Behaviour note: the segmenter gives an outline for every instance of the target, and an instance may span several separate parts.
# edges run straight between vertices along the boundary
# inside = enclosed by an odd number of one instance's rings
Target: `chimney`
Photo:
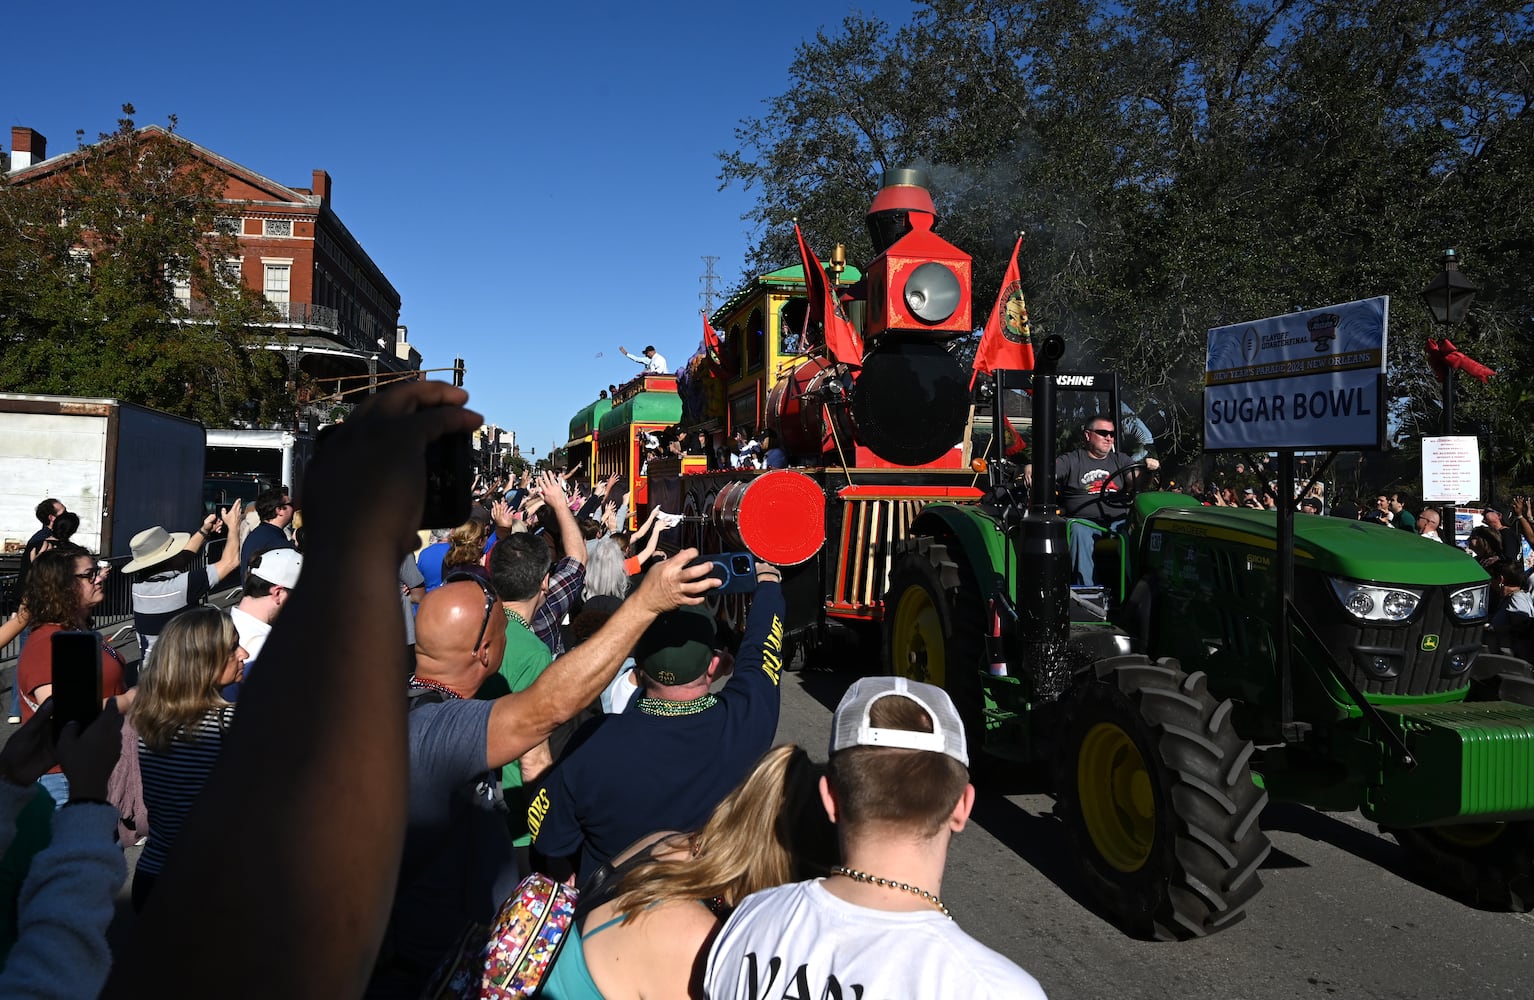
[[[14,172],[28,167],[46,159],[46,138],[33,129],[15,125],[12,129],[12,147],[11,168]]]
[[[328,204],[331,194],[331,177],[325,170],[317,169],[313,171],[311,190],[312,194],[319,197],[322,204]]]

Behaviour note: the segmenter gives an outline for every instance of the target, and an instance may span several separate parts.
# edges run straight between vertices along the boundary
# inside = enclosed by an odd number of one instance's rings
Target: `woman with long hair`
[[[598,596],[609,596],[621,600],[627,597],[629,590],[629,577],[624,571],[625,553],[618,543],[609,538],[599,538],[587,542],[586,570],[581,594],[582,603]]]
[[[448,538],[448,549],[442,560],[441,571],[443,578],[455,568],[468,567],[482,567],[485,556],[485,544],[492,527],[488,522],[472,518],[452,530]]]
[[[28,575],[23,604],[32,627],[17,664],[16,683],[21,696],[21,716],[24,724],[52,694],[52,636],[60,631],[89,630],[92,612],[105,599],[105,584],[110,567],[79,546],[64,541],[36,558]],[[123,660],[112,646],[101,643],[101,691],[104,699],[121,695],[126,690]],[[57,764],[39,780],[61,808],[68,798],[67,780]]]
[[[543,995],[558,1000],[632,1000],[652,996],[701,997],[702,957],[732,907],[751,892],[825,874],[839,861],[836,837],[818,795],[821,771],[798,746],[786,745],[770,750],[736,789],[718,804],[701,830],[691,833],[662,832],[641,840],[594,874],[581,899],[578,933],[574,928],[543,986]]]
[[[221,696],[220,689],[241,679],[246,655],[231,617],[216,607],[198,607],[173,618],[160,635],[140,675],[138,692],[128,717],[138,735],[139,764],[145,805],[152,819],[151,833],[136,868],[132,896],[135,910],[141,910],[172,849],[184,820],[210,776],[234,717],[234,706]]]

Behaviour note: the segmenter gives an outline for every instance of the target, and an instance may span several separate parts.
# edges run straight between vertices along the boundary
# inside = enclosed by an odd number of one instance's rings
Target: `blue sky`
[[[781,0],[766,8],[747,5],[481,2],[210,5],[146,1],[136,4],[14,4],[4,21],[9,42],[0,107],[6,147],[11,125],[32,126],[48,138],[50,155],[74,148],[75,130],[111,131],[124,101],[136,105],[138,124],[161,123],[176,113],[182,135],[281,183],[308,188],[313,168],[333,176],[332,206],[402,294],[402,321],[430,368],[465,357],[473,405],[543,456],[552,441],[564,443],[569,416],[612,382],[623,382],[639,369],[617,352],[653,343],[675,364],[697,346],[703,255],[715,255],[723,296],[737,288],[752,226],[742,219],[752,195],[737,188],[718,191],[716,151],[735,148],[734,127],[784,88],[796,45],[857,9],[899,25],[915,11],[911,0]]]

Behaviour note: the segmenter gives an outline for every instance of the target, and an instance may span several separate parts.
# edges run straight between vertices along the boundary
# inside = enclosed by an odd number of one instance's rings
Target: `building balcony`
[[[296,302],[278,303],[266,302],[270,318],[254,325],[260,328],[289,330],[322,335],[337,342],[339,346],[370,355],[386,349],[392,356],[392,336],[384,336],[381,331],[371,332],[341,316],[337,309],[312,303]],[[209,305],[201,299],[183,300],[182,301],[193,321],[210,313]]]

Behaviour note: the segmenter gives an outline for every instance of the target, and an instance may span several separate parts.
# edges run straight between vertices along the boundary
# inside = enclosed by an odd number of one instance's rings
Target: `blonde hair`
[[[165,752],[187,727],[193,726],[210,712],[230,704],[220,694],[219,680],[229,656],[239,639],[231,617],[216,607],[198,607],[182,613],[168,623],[156,641],[140,675],[137,694],[129,710],[130,721],[148,749],[156,753]]]
[[[471,518],[451,531],[448,537],[449,549],[443,560],[443,573],[454,567],[466,565],[480,565],[484,555],[484,545],[491,526]]]
[[[784,745],[768,751],[746,778],[714,810],[701,830],[667,839],[666,845],[690,850],[691,858],[678,861],[653,859],[637,865],[620,881],[614,906],[627,923],[650,905],[675,900],[709,900],[717,897],[732,906],[753,892],[826,873],[838,862],[836,834],[821,804],[819,793],[820,769],[799,746]]]

